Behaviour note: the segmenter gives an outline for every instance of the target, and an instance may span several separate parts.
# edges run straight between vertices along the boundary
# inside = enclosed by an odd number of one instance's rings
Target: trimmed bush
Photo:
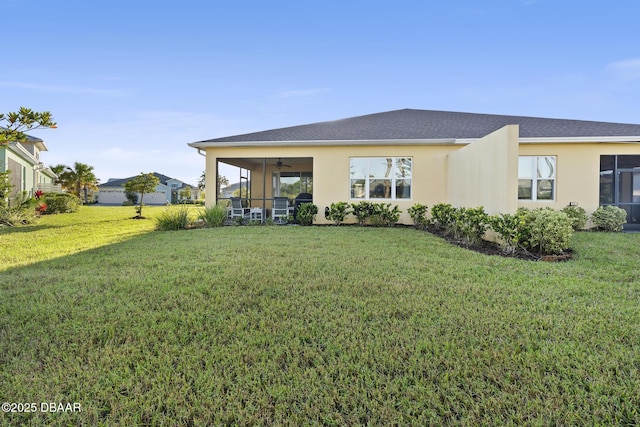
[[[400,215],[401,211],[397,205],[392,206],[391,203],[371,203],[371,211],[370,220],[372,225],[377,226],[390,227],[394,225],[398,222]]]
[[[450,204],[444,203],[440,203],[435,205],[431,208],[431,221],[432,225],[444,231],[449,235],[453,230],[453,225],[455,221],[455,208]]]
[[[68,193],[45,193],[41,198],[42,202],[47,205],[43,213],[46,214],[69,213],[76,212],[81,204],[81,200],[75,195]]]
[[[595,225],[600,229],[605,231],[614,232],[620,231],[623,229],[623,225],[627,222],[627,214],[625,210],[615,206],[600,206],[593,213],[591,217]]]
[[[318,210],[317,206],[312,203],[302,203],[298,208],[297,215],[296,219],[300,225],[307,226],[312,225],[314,219],[316,214],[317,214]]]
[[[453,217],[452,230],[455,237],[463,240],[468,244],[475,245],[482,241],[488,225],[488,217],[483,207],[469,208],[460,207],[462,208],[453,208]]]
[[[501,246],[503,253],[508,254],[513,254],[519,249],[521,236],[519,226],[521,218],[518,214],[502,214],[490,216],[488,219],[489,226],[494,232],[498,234],[499,238],[498,244]]]
[[[415,227],[421,229],[425,229],[429,223],[427,216],[428,207],[429,206],[417,203],[419,204],[415,204],[408,209],[408,212],[412,220]]]
[[[575,206],[567,206],[560,211],[564,213],[571,219],[573,229],[576,231],[584,229],[587,221],[588,217],[585,210],[581,207]]]
[[[530,235],[527,246],[529,250],[544,254],[560,254],[569,247],[570,240],[573,234],[572,221],[565,213],[548,208],[532,210],[529,214],[529,219]]]
[[[362,201],[360,202],[351,204],[352,212],[354,216],[356,216],[357,221],[360,226],[363,226],[367,219],[374,213],[375,209],[372,203],[367,201]]]
[[[351,206],[345,202],[337,202],[335,203],[331,203],[327,214],[327,218],[333,220],[336,226],[343,222],[345,218],[350,212],[349,207]]]

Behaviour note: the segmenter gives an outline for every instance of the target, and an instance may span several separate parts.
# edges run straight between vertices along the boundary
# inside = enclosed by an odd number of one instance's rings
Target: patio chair
[[[288,203],[289,201],[287,197],[274,197],[273,204],[272,214],[272,218],[275,222],[280,224],[284,222],[282,218],[288,215],[289,211]]]
[[[232,220],[236,218],[241,218],[246,219],[250,214],[250,208],[245,208],[242,206],[242,202],[241,198],[237,197],[231,197],[231,207],[229,213],[229,218]]]

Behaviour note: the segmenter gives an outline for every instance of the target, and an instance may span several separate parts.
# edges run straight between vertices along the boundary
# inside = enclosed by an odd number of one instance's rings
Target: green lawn
[[[36,414],[0,413],[1,425],[254,425],[258,424],[389,425],[489,424],[568,425],[640,425],[640,234],[579,233],[573,238],[574,260],[563,263],[542,263],[482,255],[450,245],[427,233],[405,228],[243,226],[173,232],[154,231],[154,220],[131,220],[133,208],[82,207],[78,214],[43,217],[35,226],[0,230],[0,397],[3,402],[37,403]],[[41,402],[80,403],[81,413],[41,413]],[[145,216],[154,217],[161,208],[145,208]]]

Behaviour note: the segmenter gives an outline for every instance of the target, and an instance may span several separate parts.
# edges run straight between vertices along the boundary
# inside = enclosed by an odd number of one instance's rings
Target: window
[[[313,194],[313,181],[312,172],[274,172],[273,177],[273,193],[275,196],[286,197],[292,199],[302,193]]]
[[[556,156],[520,156],[518,166],[518,200],[546,201],[550,201],[555,199]]]
[[[412,158],[407,157],[391,158],[378,157],[380,158],[350,158],[350,197],[353,199],[411,199],[412,166]]]

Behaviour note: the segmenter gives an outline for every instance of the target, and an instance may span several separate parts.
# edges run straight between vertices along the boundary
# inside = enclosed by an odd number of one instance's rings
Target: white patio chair
[[[284,222],[283,218],[289,214],[289,208],[288,203],[289,201],[287,197],[274,197],[273,204],[272,214],[272,218],[275,222],[280,224]]]
[[[242,218],[244,219],[249,217],[250,213],[250,208],[244,208],[242,205],[242,200],[238,197],[231,197],[231,207],[229,213],[229,217],[232,221],[236,218]]]

